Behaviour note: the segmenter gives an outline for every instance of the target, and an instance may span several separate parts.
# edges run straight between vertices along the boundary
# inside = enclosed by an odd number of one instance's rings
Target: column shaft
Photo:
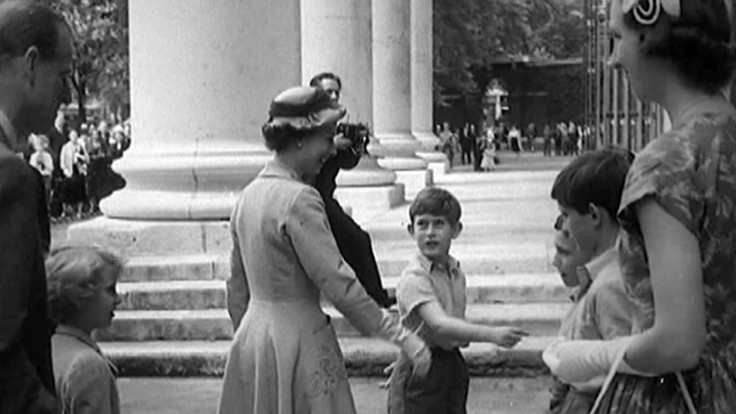
[[[128,181],[126,187],[102,202],[101,207],[106,216],[113,218],[140,219],[223,219],[228,217],[234,200],[238,193],[257,173],[270,155],[264,147],[259,128],[267,118],[268,104],[275,94],[289,86],[301,83],[299,5],[287,0],[221,0],[210,2],[195,0],[132,1],[129,7],[130,40],[132,147],[113,167]]]
[[[302,17],[302,76],[304,85],[315,75],[322,72],[332,72],[341,78],[342,86],[341,102],[349,112],[344,122],[364,123],[373,128],[373,94],[371,24],[371,2],[366,0],[302,0],[301,5]],[[403,202],[403,192],[396,188],[396,173],[380,167],[372,156],[364,156],[354,169],[339,171],[337,179],[338,188],[335,195],[345,207],[350,207],[353,218],[360,221]]]
[[[432,131],[433,121],[433,61],[432,38],[433,34],[432,11],[433,0],[411,0],[411,121],[412,133],[422,144],[423,149],[433,151],[440,141]]]

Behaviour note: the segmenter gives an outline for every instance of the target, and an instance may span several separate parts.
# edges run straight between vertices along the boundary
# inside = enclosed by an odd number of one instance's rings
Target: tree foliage
[[[63,14],[69,23],[74,33],[76,50],[72,78],[72,84],[80,112],[80,123],[86,120],[85,105],[88,96],[95,97],[110,109],[129,106],[128,24],[128,0],[41,0]]]
[[[476,93],[484,88],[487,79],[477,79],[475,68],[487,69],[493,62],[504,58],[525,59],[553,59],[582,56],[586,33],[580,4],[556,0],[434,0],[434,44],[434,102],[441,103],[444,95],[453,94],[465,95]]]

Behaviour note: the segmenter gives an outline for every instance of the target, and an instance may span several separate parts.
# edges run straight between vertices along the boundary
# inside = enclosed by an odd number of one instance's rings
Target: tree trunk
[[[78,109],[78,118],[77,123],[78,123],[77,127],[78,129],[87,122],[87,117],[85,103],[86,98],[85,87],[85,82],[80,82],[76,91],[77,95]]]

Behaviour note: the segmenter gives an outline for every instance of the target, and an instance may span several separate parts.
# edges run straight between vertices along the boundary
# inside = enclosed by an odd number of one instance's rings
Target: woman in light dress
[[[231,264],[232,274],[228,284],[228,310],[237,329],[227,362],[218,413],[223,414],[235,413],[280,414],[300,413],[343,414],[356,413],[341,351],[329,317],[324,314],[320,305],[321,293],[362,333],[382,337],[398,345],[414,361],[414,374],[420,377],[426,374],[430,360],[429,350],[421,339],[401,326],[397,315],[380,308],[366,293],[340,254],[328,224],[323,202],[317,190],[308,184],[336,151],[333,141],[337,122],[345,115],[345,109],[331,99],[325,90],[309,87],[295,87],[282,92],[271,103],[268,122],[261,128],[267,147],[275,153],[273,158],[241,194],[231,215],[231,232],[234,246]]]

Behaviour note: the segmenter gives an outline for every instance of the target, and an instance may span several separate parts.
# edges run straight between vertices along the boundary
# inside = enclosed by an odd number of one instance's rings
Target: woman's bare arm
[[[655,313],[653,327],[635,338],[626,354],[626,362],[635,369],[646,372],[658,374],[693,368],[699,361],[706,340],[705,312],[700,247],[697,239],[684,225],[669,214],[652,199],[645,199],[637,207],[637,215],[645,241],[654,299]]]

